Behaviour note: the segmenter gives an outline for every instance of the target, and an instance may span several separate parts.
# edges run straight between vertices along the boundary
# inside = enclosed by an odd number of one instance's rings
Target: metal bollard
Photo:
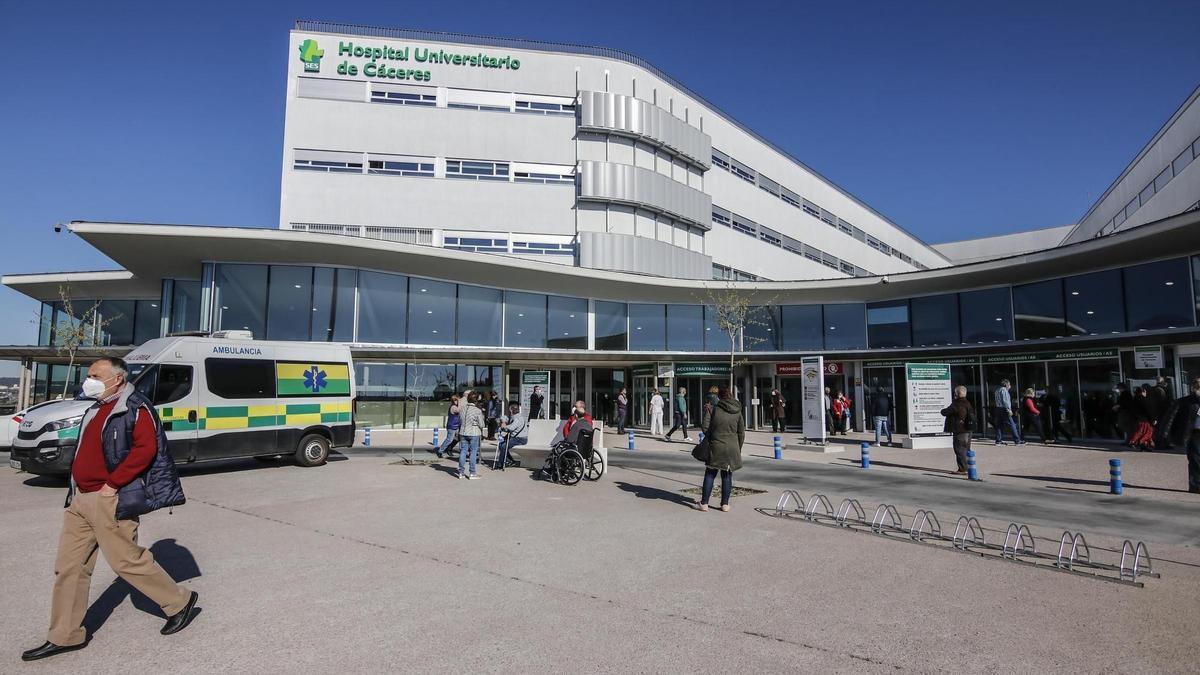
[[[774,458],[778,460],[782,458],[782,441],[781,436],[775,435],[773,440],[774,448]]]
[[[630,431],[628,433],[628,451],[635,451],[635,439],[634,432]]]
[[[1109,459],[1110,473],[1110,494],[1123,495],[1122,467],[1122,463],[1120,459]]]
[[[861,452],[861,469],[870,469],[870,444],[867,442],[862,442],[860,446]]]
[[[976,453],[972,450],[967,450],[967,468],[968,480],[975,481],[979,481],[976,459]]]
[[[439,430],[438,426],[433,428],[432,445],[437,448],[440,445],[439,440]]]
[[[364,446],[369,447],[371,444],[371,427],[367,426],[368,427],[364,427],[363,434],[363,442]]]

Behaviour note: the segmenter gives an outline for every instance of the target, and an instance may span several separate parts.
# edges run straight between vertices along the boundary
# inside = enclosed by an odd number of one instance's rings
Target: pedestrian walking
[[[840,432],[842,435],[846,435],[849,426],[850,406],[850,402],[840,390],[833,399],[832,408],[832,414],[834,422],[834,433]]]
[[[825,387],[823,394],[823,403],[825,419],[826,433],[833,436],[835,430],[834,423],[835,422],[832,411],[833,402],[833,398],[829,387]]]
[[[682,429],[683,436],[685,441],[691,441],[688,432],[688,417],[687,394],[686,388],[681,386],[674,400],[674,423],[663,439],[669,442],[672,434],[678,429]]]
[[[1030,426],[1034,427],[1040,437],[1043,444],[1047,443],[1048,439],[1042,421],[1042,411],[1037,404],[1035,391],[1031,388],[1027,388],[1023,393],[1021,401],[1020,408],[1022,421],[1021,430],[1023,437],[1028,437],[1028,430]]]
[[[459,443],[459,430],[461,427],[461,418],[460,397],[457,395],[452,395],[450,404],[448,407],[446,421],[446,436],[436,450],[436,454],[439,459],[443,457],[453,448]]]
[[[995,444],[1004,446],[1003,431],[1007,429],[1011,433],[1014,444],[1020,445],[1024,443],[1013,415],[1013,404],[1010,391],[1011,385],[1009,380],[1003,379],[994,393],[993,401],[995,436]]]
[[[1073,443],[1073,438],[1066,418],[1067,398],[1062,384],[1058,384],[1048,391],[1046,397],[1046,407],[1050,425],[1049,437],[1056,442],[1060,437],[1065,437],[1068,443]]]
[[[617,425],[619,434],[624,434],[627,421],[628,407],[629,400],[627,395],[626,388],[622,387],[619,391],[617,397]]]
[[[717,475],[721,476],[721,496],[720,511],[729,512],[733,486],[732,473],[742,466],[741,452],[745,437],[745,423],[740,402],[732,396],[726,384],[718,388],[718,401],[712,412],[708,425],[704,430],[704,439],[692,453],[706,465],[701,497],[695,505],[698,510],[707,511]]]
[[[650,431],[651,435],[663,435],[663,426],[664,400],[660,392],[656,390],[651,398],[648,406],[650,419]]]
[[[514,400],[508,403],[508,415],[501,423],[500,429],[502,437],[498,445],[497,460],[493,467],[503,471],[507,466],[520,467],[520,458],[511,451],[514,448],[528,443],[528,420],[520,411],[520,403]]]
[[[890,423],[890,417],[894,408],[892,400],[884,388],[879,386],[873,401],[873,417],[875,433],[875,445],[879,446],[882,434],[886,434],[889,446],[893,444],[893,438]]]
[[[485,410],[486,416],[487,441],[495,441],[495,433],[499,425],[499,421],[502,414],[502,403],[496,391],[492,390],[487,393]]]
[[[947,418],[950,429],[953,435],[952,441],[957,465],[957,469],[954,473],[960,475],[967,475],[967,453],[971,448],[972,433],[976,424],[974,410],[967,396],[967,390],[965,386],[959,385],[954,390],[954,398],[951,405],[941,410],[941,414]]]
[[[483,411],[479,406],[481,396],[476,392],[472,391],[467,394],[466,405],[462,407],[460,436],[461,444],[459,451],[457,478],[478,479],[477,464],[480,447],[480,441],[486,426],[486,420]],[[469,455],[469,474],[465,471]]]
[[[1181,426],[1182,434],[1186,449],[1188,480],[1188,491],[1192,493],[1200,493],[1200,378],[1192,380],[1189,389],[1189,394],[1175,401],[1168,419],[1168,426],[1173,427],[1177,421]]]
[[[1151,396],[1154,401],[1155,423],[1155,446],[1160,449],[1173,449],[1171,425],[1167,418],[1174,403],[1174,392],[1168,379],[1163,376],[1159,376],[1154,387],[1151,391]]]
[[[1130,438],[1130,445],[1141,452],[1154,451],[1154,428],[1151,420],[1155,419],[1152,409],[1152,403],[1149,392],[1150,388],[1147,384],[1136,389],[1136,394],[1132,397],[1133,405],[1134,431]]]
[[[1116,402],[1113,408],[1116,418],[1117,427],[1125,445],[1132,446],[1132,440],[1136,427],[1136,422],[1133,397],[1126,383],[1122,382],[1116,385]]]
[[[168,619],[160,632],[166,636],[186,628],[196,614],[197,593],[181,587],[155,562],[153,553],[137,544],[140,517],[160,508],[184,504],[184,495],[159,417],[150,400],[128,383],[128,367],[123,359],[104,356],[91,364],[81,390],[95,401],[81,421],[57,553],[48,634],[45,644],[22,653],[22,660],[31,661],[87,647],[88,635],[83,623],[88,604],[90,584],[98,553],[102,553],[113,572],[159,606]]]
[[[769,401],[770,414],[772,423],[772,431],[775,433],[781,433],[785,431],[786,423],[786,405],[787,401],[778,388],[772,390]]]

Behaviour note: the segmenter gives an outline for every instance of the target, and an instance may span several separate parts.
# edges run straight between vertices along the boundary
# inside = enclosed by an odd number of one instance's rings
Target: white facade
[[[831,278],[903,272],[949,264],[942,255],[651,68],[617,52],[485,38],[448,37],[410,31],[366,30],[385,37],[344,34],[317,24],[291,32],[282,172],[281,228],[344,233],[479,252],[512,254],[547,262],[608,269],[619,252],[625,271],[704,278],[716,275],[777,280]]]

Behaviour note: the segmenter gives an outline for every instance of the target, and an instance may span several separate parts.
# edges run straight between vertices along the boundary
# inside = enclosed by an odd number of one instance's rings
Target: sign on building
[[[534,419],[547,419],[549,406],[547,399],[549,393],[550,371],[534,371],[526,370],[521,372],[521,393],[520,404],[523,413]],[[536,392],[541,398],[536,402],[537,410],[531,410],[531,398]]]
[[[1135,369],[1154,369],[1163,368],[1163,350],[1161,346],[1153,346],[1149,347],[1134,347],[1134,365]]]
[[[940,411],[951,404],[952,394],[950,366],[946,364],[922,363],[906,363],[908,407],[908,426],[910,436],[943,434],[945,427],[945,420]]]
[[[802,358],[802,381],[803,435],[806,440],[824,443],[826,432],[825,426],[824,385],[824,368],[823,357],[819,356]]]

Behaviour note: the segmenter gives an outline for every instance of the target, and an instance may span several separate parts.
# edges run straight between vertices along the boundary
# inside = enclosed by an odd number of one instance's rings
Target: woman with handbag
[[[731,395],[727,386],[722,385],[717,392],[718,400],[714,407],[702,440],[693,451],[693,456],[706,464],[701,499],[695,504],[698,510],[707,511],[716,476],[720,474],[722,483],[721,490],[721,511],[726,512],[730,510],[730,499],[732,491],[732,472],[742,467],[741,452],[745,436],[745,425],[740,402]]]

